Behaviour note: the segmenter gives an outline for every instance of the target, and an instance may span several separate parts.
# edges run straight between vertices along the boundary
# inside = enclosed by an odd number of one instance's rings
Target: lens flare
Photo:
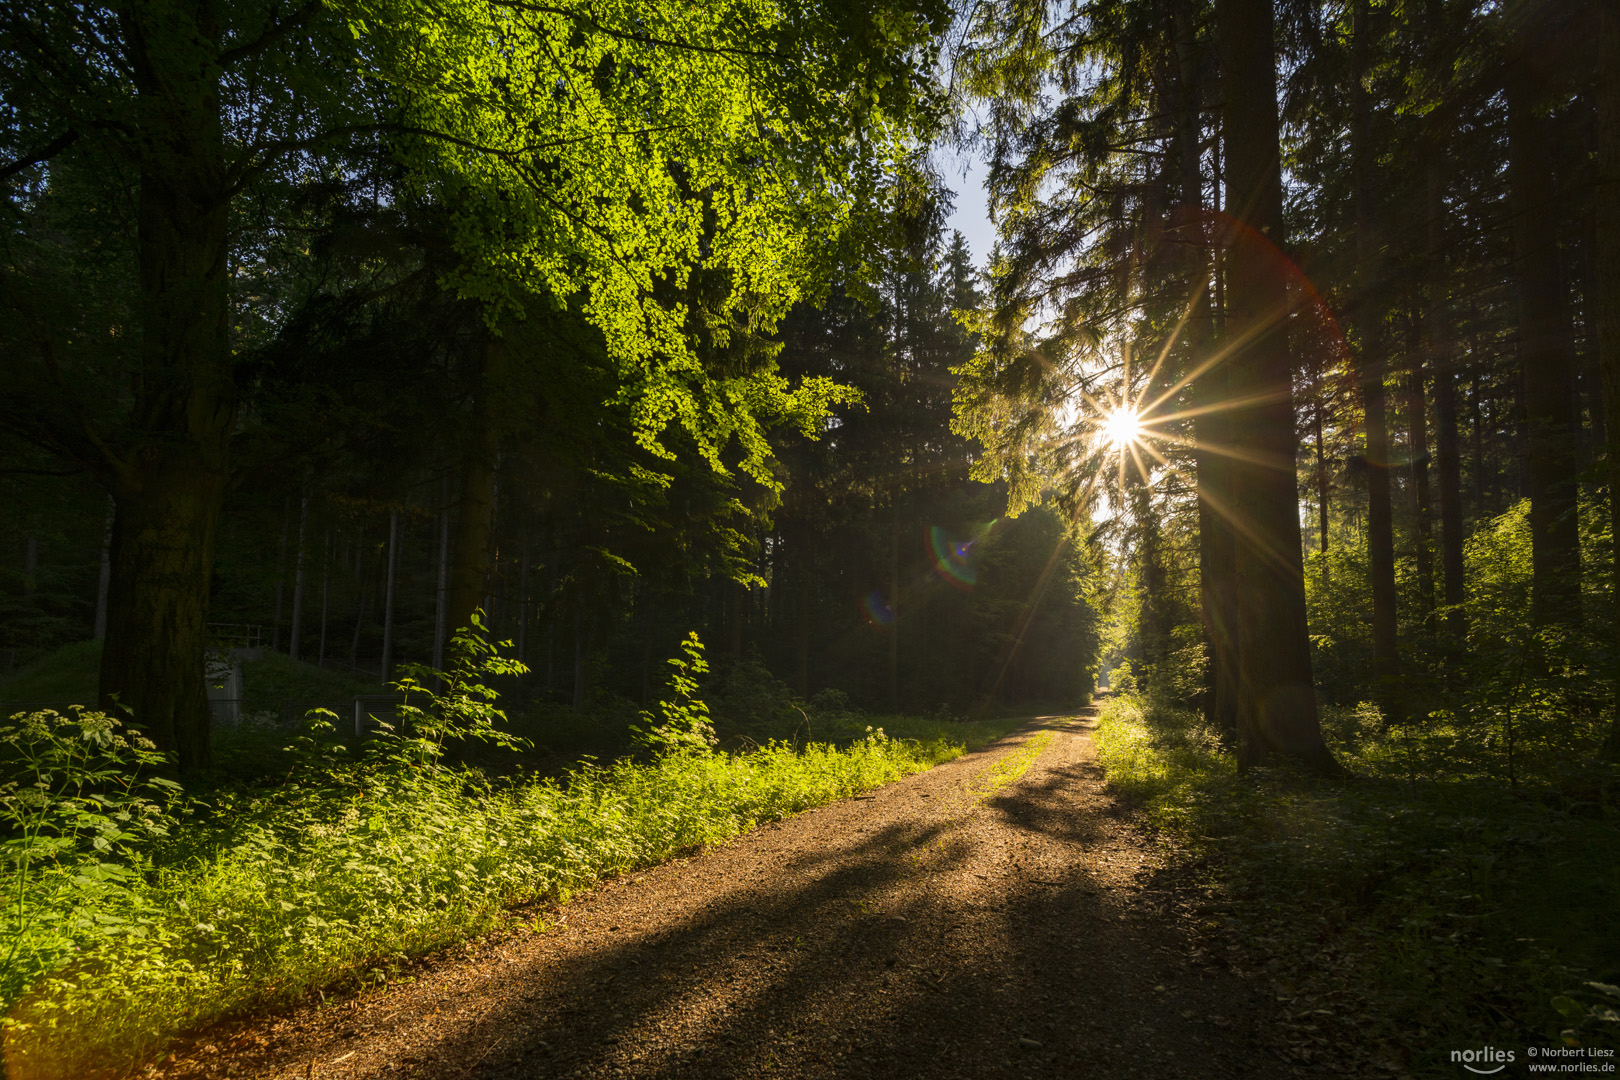
[[[964,591],[970,591],[977,583],[976,549],[994,522],[977,530],[967,538],[960,538],[942,526],[930,526],[928,533],[931,561],[937,573],[953,586]]]
[[[862,606],[863,614],[870,625],[877,626],[890,626],[894,621],[895,617],[893,608],[880,590],[873,590],[864,600]]]

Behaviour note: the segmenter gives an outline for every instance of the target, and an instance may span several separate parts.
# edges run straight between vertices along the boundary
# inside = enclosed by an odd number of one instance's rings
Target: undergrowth
[[[1111,784],[1137,799],[1153,821],[1189,844],[1205,872],[1204,928],[1212,942],[1225,941],[1232,966],[1250,976],[1268,978],[1284,1014],[1283,1029],[1297,1060],[1355,1072],[1458,1075],[1450,1052],[1489,1046],[1517,1050],[1511,1074],[1523,1070],[1530,1046],[1615,1048],[1620,1038],[1620,872],[1612,775],[1593,765],[1582,773],[1587,785],[1574,794],[1559,772],[1520,776],[1515,788],[1481,770],[1442,770],[1399,732],[1386,733],[1370,708],[1328,710],[1323,724],[1350,777],[1332,783],[1279,767],[1239,775],[1231,756],[1196,713],[1119,694],[1104,704],[1097,732],[1099,756]],[[1444,743],[1463,737],[1437,723],[1424,737]]]
[[[588,761],[559,777],[491,773],[451,761],[471,742],[516,747],[486,680],[515,670],[480,638],[468,635],[441,692],[423,671],[399,684],[407,699],[401,723],[352,748],[338,737],[331,714],[312,713],[284,786],[222,789],[206,804],[147,774],[159,760],[150,745],[99,712],[43,712],[14,716],[2,734],[15,750],[0,798],[4,908],[0,976],[7,1067],[32,1076],[78,1076],[148,1060],[176,1035],[233,1014],[294,999],[319,986],[383,982],[395,962],[486,931],[514,904],[566,897],[586,885],[743,832],[756,824],[864,791],[954,757],[962,746],[942,737],[904,740],[870,727],[842,748],[827,741],[769,741],[743,753],[715,753],[691,675],[702,648],[690,642],[661,719],[644,716],[643,741],[658,754],[601,765]]]

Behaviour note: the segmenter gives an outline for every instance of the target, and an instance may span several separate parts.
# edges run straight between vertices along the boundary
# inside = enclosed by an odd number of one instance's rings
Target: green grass
[[[964,741],[983,743],[1018,725],[1012,720],[974,724],[883,718],[888,725],[923,736],[899,738],[874,730],[837,746],[825,741],[776,742],[744,753],[686,753],[601,767],[587,762],[556,779],[520,774],[494,779],[481,770],[449,766],[426,737],[369,739],[357,761],[336,738],[305,739],[287,784],[276,789],[218,789],[208,802],[146,802],[116,821],[117,808],[61,790],[47,806],[7,792],[8,834],[44,837],[31,862],[8,847],[6,894],[22,898],[7,913],[4,937],[15,944],[0,971],[7,1060],[32,1076],[80,1076],[149,1059],[176,1035],[233,1014],[294,1000],[316,987],[384,982],[401,960],[489,930],[515,905],[565,898],[582,887],[826,802],[850,796],[960,755]],[[103,792],[135,771],[128,753],[62,764],[86,745],[79,721],[35,718],[35,760],[57,777],[102,776],[83,791]]]
[[[1523,1052],[1530,1045],[1615,1047],[1620,1039],[1620,849],[1614,812],[1599,799],[1576,798],[1554,777],[1522,780],[1517,789],[1469,769],[1452,776],[1352,711],[1330,711],[1324,723],[1351,777],[1327,783],[1278,767],[1239,776],[1231,756],[1193,714],[1116,696],[1104,705],[1097,732],[1099,756],[1112,785],[1137,800],[1154,822],[1182,840],[1205,871],[1204,927],[1213,941],[1229,944],[1235,966],[1268,981],[1301,1048],[1309,1045],[1308,1032],[1337,1027],[1335,1054],[1360,1054],[1368,1072],[1386,1064],[1437,1077],[1457,1074],[1448,1052],[1490,1044]],[[1456,733],[1433,730],[1428,737],[1451,740]]]
[[[17,671],[0,683],[0,702],[36,703],[41,702],[71,702],[92,703],[96,700],[101,648],[100,641],[90,640],[61,647]]]

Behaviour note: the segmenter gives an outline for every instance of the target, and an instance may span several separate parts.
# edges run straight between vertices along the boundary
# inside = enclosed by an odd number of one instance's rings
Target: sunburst
[[[1102,415],[1098,427],[1100,436],[1110,450],[1122,450],[1139,440],[1145,431],[1142,418],[1135,408],[1123,404]]]

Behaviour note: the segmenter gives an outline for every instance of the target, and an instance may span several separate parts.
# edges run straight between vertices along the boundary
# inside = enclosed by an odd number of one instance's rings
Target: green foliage
[[[452,761],[450,750],[473,740],[514,747],[487,680],[517,670],[475,632],[463,636],[441,692],[420,668],[399,684],[409,699],[398,731],[386,726],[355,750],[336,737],[329,714],[313,713],[295,748],[299,764],[277,789],[218,790],[207,805],[178,797],[172,785],[140,776],[157,757],[98,714],[18,716],[7,733],[22,754],[5,793],[9,960],[0,972],[11,1065],[72,1075],[91,1065],[135,1065],[178,1033],[241,1010],[284,1002],[324,984],[368,985],[387,978],[393,962],[484,931],[512,904],[563,899],[596,880],[739,834],[757,824],[865,790],[961,753],[950,726],[933,724],[928,742],[865,731],[842,749],[827,742],[771,742],[745,755],[704,754],[690,737],[650,762],[586,763],[553,780],[517,772],[501,780]],[[702,648],[689,637],[665,720],[682,738],[702,731],[695,700]]]
[[[1284,769],[1239,775],[1234,760],[1196,714],[1117,695],[1105,705],[1098,727],[1099,756],[1111,784],[1140,802],[1153,820],[1190,845],[1207,874],[1206,933],[1224,940],[1232,966],[1270,974],[1287,1009],[1331,1008],[1332,1021],[1360,1028],[1339,1038],[1394,1060],[1413,1059],[1415,1070],[1450,1075],[1443,1048],[1474,1045],[1487,1030],[1513,1043],[1620,1045],[1620,1020],[1602,988],[1620,976],[1620,929],[1612,915],[1620,901],[1620,850],[1613,819],[1614,770],[1587,796],[1577,797],[1554,776],[1514,793],[1489,778],[1453,769],[1424,771],[1404,733],[1387,733],[1375,708],[1330,708],[1323,719],[1326,735],[1355,778],[1332,785]],[[1410,1038],[1414,1021],[1428,1031],[1420,1041]]]
[[[1443,635],[1443,609],[1433,627],[1424,625],[1413,574],[1401,575],[1403,677],[1400,689],[1411,721],[1400,732],[1404,765],[1418,776],[1489,776],[1512,783],[1580,773],[1607,730],[1608,715],[1595,705],[1607,693],[1601,674],[1605,653],[1590,642],[1606,640],[1612,603],[1603,595],[1599,574],[1589,574],[1582,635],[1562,641],[1553,627],[1537,627],[1531,612],[1532,571],[1528,500],[1476,528],[1464,546],[1466,594],[1461,610],[1469,630],[1465,650],[1454,649]],[[1371,618],[1365,546],[1347,542],[1310,558],[1306,576],[1308,614],[1313,646],[1313,666],[1327,699],[1349,707],[1371,694]],[[1608,539],[1604,516],[1588,505],[1582,517],[1582,542],[1587,564],[1601,566]]]
[[[682,645],[685,658],[674,657],[667,660],[674,670],[670,683],[671,699],[660,701],[661,723],[649,713],[641,713],[642,723],[634,727],[636,741],[656,753],[708,752],[718,743],[707,705],[696,696],[703,676],[709,672],[703,646],[696,632],[690,632]]]
[[[95,699],[101,650],[101,643],[92,639],[62,646],[39,658],[0,683],[0,701],[27,702],[46,702],[89,701]]]
[[[176,785],[160,777],[142,774],[164,763],[152,743],[105,714],[76,707],[67,716],[51,710],[16,714],[0,727],[0,869],[0,942],[0,1000],[11,1003],[34,980],[72,956],[82,939],[98,937],[146,942],[156,921],[156,911],[141,886],[150,848],[174,823],[166,805]]]

